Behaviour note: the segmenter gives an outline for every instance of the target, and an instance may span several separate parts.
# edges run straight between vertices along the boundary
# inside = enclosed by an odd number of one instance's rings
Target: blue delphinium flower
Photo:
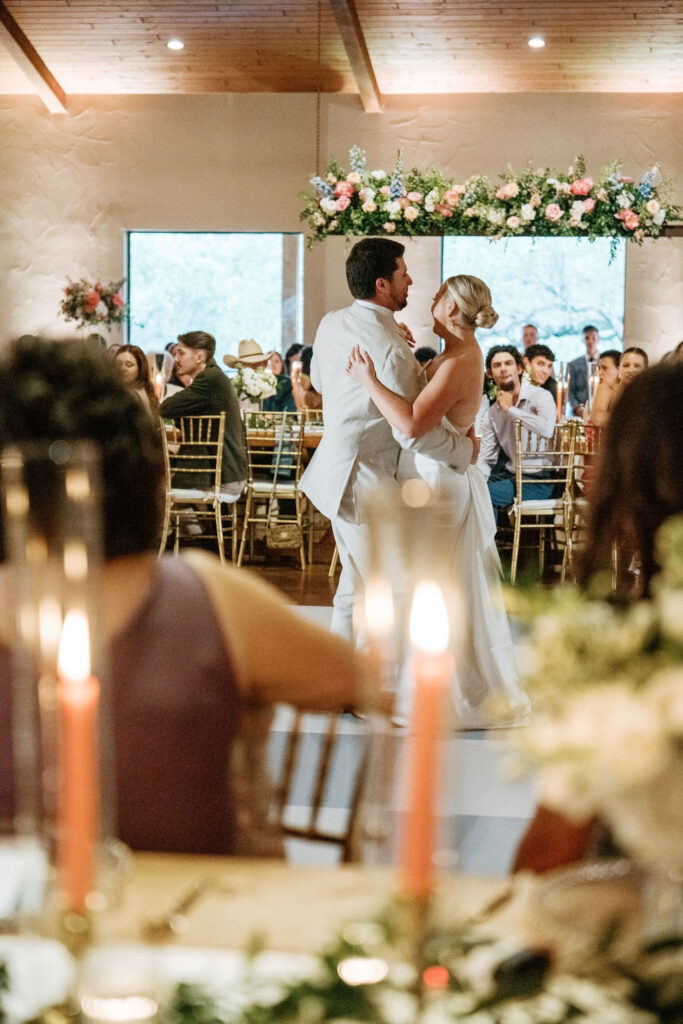
[[[324,197],[333,197],[334,193],[334,189],[328,182],[324,181],[321,177],[316,175],[310,179],[310,184],[312,184],[320,196]]]
[[[650,198],[657,182],[658,172],[656,168],[653,168],[644,174],[637,190],[638,195],[646,200]]]

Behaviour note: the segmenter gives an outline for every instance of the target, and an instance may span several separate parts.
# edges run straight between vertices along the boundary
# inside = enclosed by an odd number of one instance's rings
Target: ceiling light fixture
[[[171,38],[167,43],[167,47],[172,50],[178,51],[184,49],[184,44],[181,40],[176,38]]]
[[[532,48],[537,48],[539,49],[545,47],[545,41],[542,37],[538,36],[532,36],[528,41],[528,45]]]

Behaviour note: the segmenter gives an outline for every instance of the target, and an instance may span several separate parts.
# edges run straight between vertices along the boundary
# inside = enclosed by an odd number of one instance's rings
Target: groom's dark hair
[[[348,286],[355,299],[374,299],[376,291],[376,282],[378,278],[391,279],[397,268],[397,261],[405,251],[404,245],[394,240],[381,237],[367,237],[354,245],[346,261],[346,274]]]

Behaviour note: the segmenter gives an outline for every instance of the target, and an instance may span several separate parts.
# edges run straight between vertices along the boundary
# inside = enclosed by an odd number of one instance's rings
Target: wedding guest
[[[523,326],[522,331],[522,342],[524,353],[530,347],[538,343],[538,330],[536,326],[530,323]]]
[[[556,408],[551,396],[547,391],[522,379],[523,357],[513,345],[498,345],[490,348],[486,358],[486,369],[497,389],[497,397],[483,418],[481,447],[476,465],[485,476],[494,509],[512,506],[516,492],[515,469],[515,423],[519,419],[526,430],[547,439],[553,436],[556,420]],[[545,499],[552,494],[552,484],[524,483],[524,499]]]
[[[262,410],[267,411],[279,412],[286,411],[296,411],[296,407],[292,393],[292,381],[285,371],[284,361],[280,353],[273,352],[268,360],[267,367],[277,378],[277,387],[276,394],[262,400]]]
[[[125,385],[132,390],[149,414],[158,417],[159,413],[159,402],[150,377],[149,365],[145,354],[137,345],[122,345],[115,356],[115,364]]]
[[[568,399],[575,417],[582,417],[584,413],[584,408],[588,400],[589,376],[589,362],[596,362],[599,358],[599,332],[596,326],[588,324],[583,329],[583,339],[585,347],[585,355],[580,356],[570,362],[568,366],[570,377]]]
[[[0,361],[0,447],[38,439],[90,439],[101,454],[104,562],[96,590],[102,601],[99,623],[110,666],[117,834],[134,849],[189,853],[222,854],[280,850],[259,813],[265,800],[265,766],[254,756],[265,748],[272,702],[283,701],[306,709],[335,712],[354,705],[360,688],[361,662],[349,644],[295,613],[276,590],[244,571],[222,566],[217,557],[196,550],[179,557],[157,557],[164,465],[151,420],[108,362],[80,343],[26,339],[5,350]],[[0,817],[7,821],[13,814],[11,703],[11,660],[7,642],[15,604],[6,569],[0,566]],[[30,480],[32,505],[46,513],[50,506],[43,477]],[[4,535],[0,520],[0,561],[4,561]],[[244,763],[242,775],[235,775],[237,761]]]
[[[535,344],[527,346],[524,355],[524,360],[529,372],[531,383],[543,388],[551,394],[553,401],[557,402],[557,383],[552,375],[555,358],[554,352],[546,344]]]
[[[641,348],[635,346],[624,349],[619,362],[619,380],[622,385],[629,383],[648,368],[649,360],[646,352]]]
[[[174,357],[176,369],[179,376],[187,375],[192,382],[181,391],[169,396],[161,404],[160,411],[162,418],[178,420],[185,416],[216,415],[225,412],[225,425],[222,467],[222,483],[225,488],[240,494],[243,489],[247,473],[245,444],[238,399],[228,378],[220,369],[214,359],[216,343],[213,336],[202,330],[179,335]]]
[[[313,351],[313,346],[307,346],[302,349],[301,356],[301,364],[299,370],[294,372],[292,376],[292,391],[297,410],[312,409],[317,410],[322,409],[322,397],[311,384],[310,370]]]
[[[596,390],[589,416],[588,422],[600,428],[605,427],[609,419],[609,415],[620,391],[619,376],[619,362],[622,354],[617,350],[607,350],[600,355],[598,363],[599,384]]]
[[[296,361],[300,360],[300,355],[304,346],[299,343],[292,343],[285,352],[284,362],[286,374],[291,377],[293,374],[293,368],[292,363]]]

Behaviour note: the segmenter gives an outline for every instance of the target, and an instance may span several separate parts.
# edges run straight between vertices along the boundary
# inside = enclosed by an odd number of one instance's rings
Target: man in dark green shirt
[[[225,427],[222,468],[222,484],[231,484],[245,480],[247,475],[246,455],[238,399],[229,380],[216,363],[214,357],[216,343],[213,336],[204,331],[194,331],[179,336],[174,355],[174,359],[178,376],[187,375],[192,378],[192,383],[182,390],[166,398],[159,409],[162,418],[178,420],[185,416],[225,414]]]

